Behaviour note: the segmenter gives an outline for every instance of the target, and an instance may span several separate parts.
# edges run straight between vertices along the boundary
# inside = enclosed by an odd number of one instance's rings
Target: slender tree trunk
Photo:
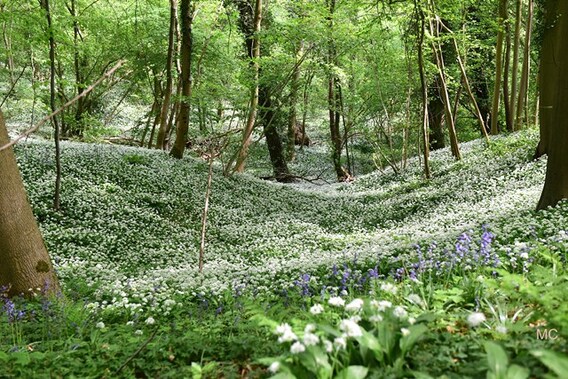
[[[495,83],[494,86],[491,119],[491,134],[495,135],[499,133],[498,125],[499,107],[501,91],[503,64],[503,50],[504,28],[504,24],[507,18],[507,0],[500,0],[499,5],[499,20],[497,40],[496,55]]]
[[[250,103],[246,124],[243,133],[241,146],[239,150],[235,167],[235,171],[239,172],[243,172],[245,167],[245,162],[248,156],[248,150],[252,140],[252,135],[255,125],[259,100],[259,77],[260,69],[258,61],[260,57],[260,38],[259,33],[261,28],[262,16],[262,0],[256,0],[255,3],[253,23],[253,34],[248,51],[252,52],[253,83],[251,88]]]
[[[297,108],[300,76],[301,72],[300,67],[300,57],[303,51],[303,42],[300,40],[295,56],[295,63],[291,79],[290,102],[290,108],[288,122],[288,127],[286,153],[286,157],[288,161],[293,161],[295,157],[295,138],[297,126]]]
[[[152,121],[152,126],[147,147],[150,149],[154,146],[154,139],[156,127],[159,123],[161,105],[162,93],[162,89],[160,80],[157,73],[154,72],[153,84],[154,90],[154,101],[152,107],[151,113]]]
[[[50,70],[50,106],[53,113],[57,110],[55,96],[56,98],[56,90],[55,79],[56,75],[55,64],[55,44],[53,28],[50,10],[49,0],[40,0],[40,5],[45,12],[45,14],[49,36],[49,48]],[[56,211],[60,210],[61,171],[60,150],[60,130],[56,117],[52,117],[52,121],[54,129],[55,153],[56,173],[55,186],[54,191],[53,206]]]
[[[429,129],[428,104],[428,89],[425,76],[424,67],[424,51],[425,23],[425,16],[423,11],[418,4],[418,0],[414,0],[415,11],[418,15],[420,22],[419,26],[418,47],[418,64],[422,96],[422,129],[421,127],[423,145],[424,171],[426,179],[431,179],[431,174],[429,162],[429,140],[428,133]],[[420,142],[418,145],[418,149],[420,152]]]
[[[174,144],[170,153],[175,158],[181,159],[184,153],[189,125],[191,91],[192,87],[191,78],[191,69],[192,39],[192,33],[193,13],[190,0],[181,0],[181,32],[182,36],[181,57],[181,70],[182,90],[180,102],[179,116],[177,120],[176,137]]]
[[[27,197],[12,148],[11,147],[0,152],[0,171],[2,175],[0,182],[0,261],[0,287],[8,287],[8,296],[24,294],[31,297],[30,289],[42,288],[53,294],[59,291],[59,284]],[[0,111],[0,147],[10,142],[2,114]]]
[[[327,0],[328,12],[328,31],[329,35],[328,46],[328,65],[330,66],[328,76],[328,99],[329,121],[331,139],[332,155],[332,160],[338,181],[343,181],[347,178],[347,174],[341,163],[342,141],[340,130],[340,117],[339,108],[340,110],[339,93],[340,84],[331,67],[337,65],[337,55],[333,33],[334,29],[334,16],[336,4],[336,0]]]
[[[456,130],[451,107],[451,103],[446,82],[445,67],[441,47],[439,43],[437,45],[432,41],[432,47],[436,60],[436,64],[438,68],[438,73],[440,88],[440,94],[441,94],[444,106],[444,114],[449,136],[452,154],[457,160],[461,160],[461,153],[460,153]],[[429,21],[431,35],[439,37],[439,31],[440,25],[439,20],[435,26],[431,17]]]
[[[173,82],[172,74],[175,45],[175,25],[177,17],[177,0],[170,0],[170,26],[168,40],[168,49],[166,63],[166,84],[160,114],[160,120],[158,133],[155,147],[158,149],[165,149],[165,142],[167,130],[168,112],[170,108],[170,101],[172,92]]]
[[[514,123],[514,114],[511,113],[511,104],[515,101],[511,99],[509,90],[510,80],[509,82],[511,51],[511,41],[510,26],[507,21],[505,29],[505,35],[506,43],[504,63],[503,86],[503,104],[505,112],[506,125],[507,131],[513,131]]]
[[[545,30],[542,44],[540,70],[541,118],[541,142],[544,142],[544,151],[548,156],[545,184],[538,204],[537,209],[544,209],[550,206],[554,206],[562,199],[568,198],[568,141],[568,121],[565,112],[568,107],[568,54],[565,53],[568,49],[568,1],[562,0],[547,0],[545,4]]]
[[[516,114],[516,104],[518,84],[518,70],[520,46],[521,23],[522,15],[522,8],[523,0],[516,0],[516,13],[514,37],[513,50],[512,77],[512,84],[510,100],[510,113],[514,118]],[[513,129],[515,129],[516,120],[514,120]]]
[[[520,130],[523,123],[523,113],[527,110],[525,109],[526,103],[526,99],[528,92],[530,69],[530,52],[532,28],[533,8],[533,0],[529,0],[526,30],[524,51],[523,58],[523,62],[520,87],[519,90],[516,114],[515,130]]]
[[[301,133],[302,139],[300,147],[300,150],[303,150],[304,146],[306,143],[306,126],[308,110],[309,100],[309,90],[314,76],[314,72],[312,71],[308,73],[305,85],[303,91],[303,103],[302,114]]]

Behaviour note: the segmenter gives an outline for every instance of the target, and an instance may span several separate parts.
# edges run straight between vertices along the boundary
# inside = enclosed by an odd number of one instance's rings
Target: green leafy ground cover
[[[217,171],[213,183],[204,273],[196,272],[200,225],[207,170],[205,163],[189,158],[177,162],[161,152],[126,147],[70,143],[63,143],[63,186],[61,215],[50,210],[54,167],[52,147],[43,141],[18,145],[17,156],[30,198],[64,289],[63,297],[46,298],[38,288],[35,303],[3,298],[0,328],[0,377],[259,377],[275,375],[281,378],[380,378],[415,377],[482,378],[564,377],[562,353],[566,353],[567,307],[565,256],[568,248],[567,202],[543,213],[533,211],[543,184],[545,160],[530,161],[537,137],[533,130],[493,139],[489,147],[479,140],[462,145],[464,160],[455,163],[447,150],[432,155],[434,180],[424,181],[419,163],[415,158],[400,176],[388,171],[359,177],[354,183],[319,186],[307,184],[281,185],[242,175],[225,178]],[[319,170],[311,160],[306,170]],[[301,154],[296,165],[302,170]]]

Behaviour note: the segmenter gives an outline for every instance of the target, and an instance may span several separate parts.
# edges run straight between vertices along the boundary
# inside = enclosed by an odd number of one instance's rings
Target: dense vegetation
[[[0,378],[335,378],[566,378],[568,374],[568,268],[568,126],[563,112],[568,106],[568,0],[139,0],[131,1],[53,0],[0,1]]]
[[[568,245],[566,203],[545,213],[532,211],[541,188],[545,161],[530,159],[536,140],[531,131],[493,139],[489,147],[482,140],[463,145],[464,160],[452,163],[447,149],[432,155],[432,164],[440,174],[432,181],[423,180],[418,160],[413,160],[402,178],[390,170],[361,177],[354,183],[329,186],[272,184],[246,175],[227,178],[214,174],[204,273],[196,272],[201,210],[207,174],[206,165],[192,158],[177,161],[163,153],[135,148],[69,143],[62,144],[66,175],[62,191],[65,213],[52,211],[49,181],[53,179],[52,147],[43,141],[18,145],[17,154],[30,198],[65,292],[67,300],[45,297],[38,288],[35,303],[3,299],[1,355],[6,376],[117,376],[116,371],[133,355],[120,376],[184,377],[203,369],[210,376],[266,375],[267,357],[279,357],[282,373],[290,369],[299,377],[309,377],[308,370],[327,378],[326,369],[338,373],[347,366],[363,365],[380,377],[423,375],[476,378],[499,369],[504,362],[490,363],[504,348],[511,363],[528,369],[535,378],[563,363],[546,355],[542,359],[535,350],[564,350],[566,334],[565,262]],[[288,322],[309,348],[304,354],[290,354],[290,342],[276,344],[275,325]],[[336,324],[352,335],[326,353],[324,339],[341,338]],[[537,330],[556,330],[558,339],[540,340]],[[362,336],[348,323],[339,320],[361,317]],[[320,343],[310,347],[306,338],[315,333]],[[361,312],[356,298],[367,299]],[[483,342],[494,339],[501,348]]]

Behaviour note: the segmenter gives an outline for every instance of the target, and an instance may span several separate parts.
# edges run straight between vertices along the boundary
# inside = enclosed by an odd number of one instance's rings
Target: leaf
[[[280,372],[275,375],[270,378],[272,379],[296,379],[296,376],[289,372]]]
[[[202,375],[202,370],[201,365],[195,362],[192,362],[191,366],[192,378],[193,379],[201,379]]]
[[[435,379],[427,373],[414,371],[410,373],[415,377],[413,378],[420,379]]]
[[[362,356],[364,356],[364,354],[367,350],[371,350],[377,361],[382,362],[383,358],[383,349],[380,344],[377,338],[371,333],[363,329],[363,335],[356,340],[359,342]]]
[[[506,377],[508,378],[506,379],[525,379],[529,377],[530,373],[530,372],[527,368],[523,367],[513,364],[508,368]]]
[[[368,370],[368,368],[363,366],[349,366],[338,373],[335,377],[335,379],[363,379],[367,376]]]
[[[409,351],[423,334],[429,330],[424,324],[416,324],[409,327],[410,334],[401,338],[399,343],[401,350],[403,354]]]
[[[490,371],[495,374],[496,377],[500,378],[504,378],[507,370],[508,362],[508,358],[506,353],[500,345],[491,341],[485,341],[484,345],[487,355],[488,363]]]
[[[568,371],[568,357],[565,356],[552,351],[544,350],[536,350],[531,352],[531,354],[540,360],[540,361],[561,378],[565,378]]]
[[[310,346],[305,353],[299,356],[300,361],[305,368],[319,377],[329,377],[332,372],[332,368],[328,361],[328,357],[321,347],[317,346]]]
[[[11,357],[15,359],[15,364],[25,366],[29,364],[31,360],[29,354],[26,352],[16,352],[11,354]]]

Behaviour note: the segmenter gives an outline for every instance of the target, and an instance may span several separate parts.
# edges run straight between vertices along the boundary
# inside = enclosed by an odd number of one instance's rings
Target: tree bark
[[[252,60],[253,72],[253,84],[251,90],[250,102],[246,125],[243,131],[242,141],[234,171],[243,172],[245,167],[245,162],[248,156],[248,150],[252,140],[252,134],[255,125],[259,100],[259,81],[260,67],[258,61],[260,57],[260,38],[259,33],[261,28],[262,16],[262,0],[256,0],[255,3],[253,21],[253,32],[252,36],[245,32],[245,36],[250,38],[246,39],[247,49]],[[245,19],[246,10],[240,10],[241,24],[244,29],[247,23]]]
[[[166,84],[160,114],[160,122],[155,149],[165,149],[165,141],[167,132],[168,112],[170,108],[170,101],[172,92],[173,82],[172,74],[175,45],[175,25],[177,17],[177,0],[170,0],[170,26],[168,40],[168,49],[166,63]]]
[[[515,118],[516,112],[516,104],[518,84],[518,69],[520,46],[521,23],[522,15],[522,6],[523,0],[517,0],[516,9],[515,29],[514,34],[513,52],[512,75],[512,83],[510,101],[510,112]],[[514,130],[514,124],[513,127]]]
[[[501,92],[502,73],[503,69],[502,65],[503,61],[503,48],[504,30],[503,32],[504,23],[507,18],[507,0],[500,0],[499,5],[499,28],[497,37],[496,58],[495,81],[493,95],[491,125],[491,134],[495,135],[499,133],[498,125],[499,107]]]
[[[429,128],[428,105],[428,91],[425,77],[424,66],[424,56],[423,52],[424,48],[425,26],[425,16],[423,11],[418,4],[418,0],[414,0],[415,11],[418,15],[420,23],[419,24],[418,47],[418,66],[421,85],[422,103],[422,125],[421,130],[423,145],[424,171],[426,179],[431,179],[431,172],[429,162],[429,142],[428,132]],[[420,143],[417,148],[420,150]]]
[[[0,287],[7,287],[8,296],[13,296],[22,294],[30,296],[29,288],[36,292],[38,287],[52,293],[59,292],[59,284],[28,200],[18,168],[12,147],[0,151],[0,171],[2,175],[0,182],[0,261]],[[0,147],[10,142],[2,114],[0,111]]]
[[[530,52],[532,28],[533,8],[533,0],[529,0],[526,30],[522,69],[521,80],[518,97],[516,112],[515,130],[520,130],[523,123],[523,114],[525,111],[525,102],[528,92],[530,69]]]
[[[568,120],[565,114],[568,104],[568,35],[568,2],[564,0],[547,0],[545,7],[545,30],[542,44],[540,68],[541,117],[540,115],[541,141],[544,151],[548,156],[545,184],[538,204],[537,209],[544,209],[550,206],[555,206],[559,201],[568,197],[568,148]]]
[[[50,78],[50,106],[53,113],[57,110],[55,99],[56,95],[55,78],[56,74],[55,65],[55,43],[50,10],[49,0],[40,0],[40,5],[45,12],[49,37]],[[56,173],[54,193],[53,206],[56,211],[60,210],[61,169],[60,150],[60,129],[56,117],[52,117],[52,121],[54,129],[55,157]]]
[[[301,74],[299,57],[302,55],[303,49],[303,42],[300,40],[295,56],[295,64],[291,78],[290,101],[290,105],[287,136],[286,157],[288,161],[293,161],[295,157],[295,139],[297,124],[297,109],[298,97],[300,82],[300,74]]]
[[[179,114],[176,127],[176,138],[173,146],[169,154],[178,159],[182,158],[184,153],[189,126],[191,91],[192,87],[191,78],[191,73],[192,37],[192,30],[193,14],[190,0],[181,0],[181,29],[182,35],[181,58],[181,70],[182,90],[179,108]]]

